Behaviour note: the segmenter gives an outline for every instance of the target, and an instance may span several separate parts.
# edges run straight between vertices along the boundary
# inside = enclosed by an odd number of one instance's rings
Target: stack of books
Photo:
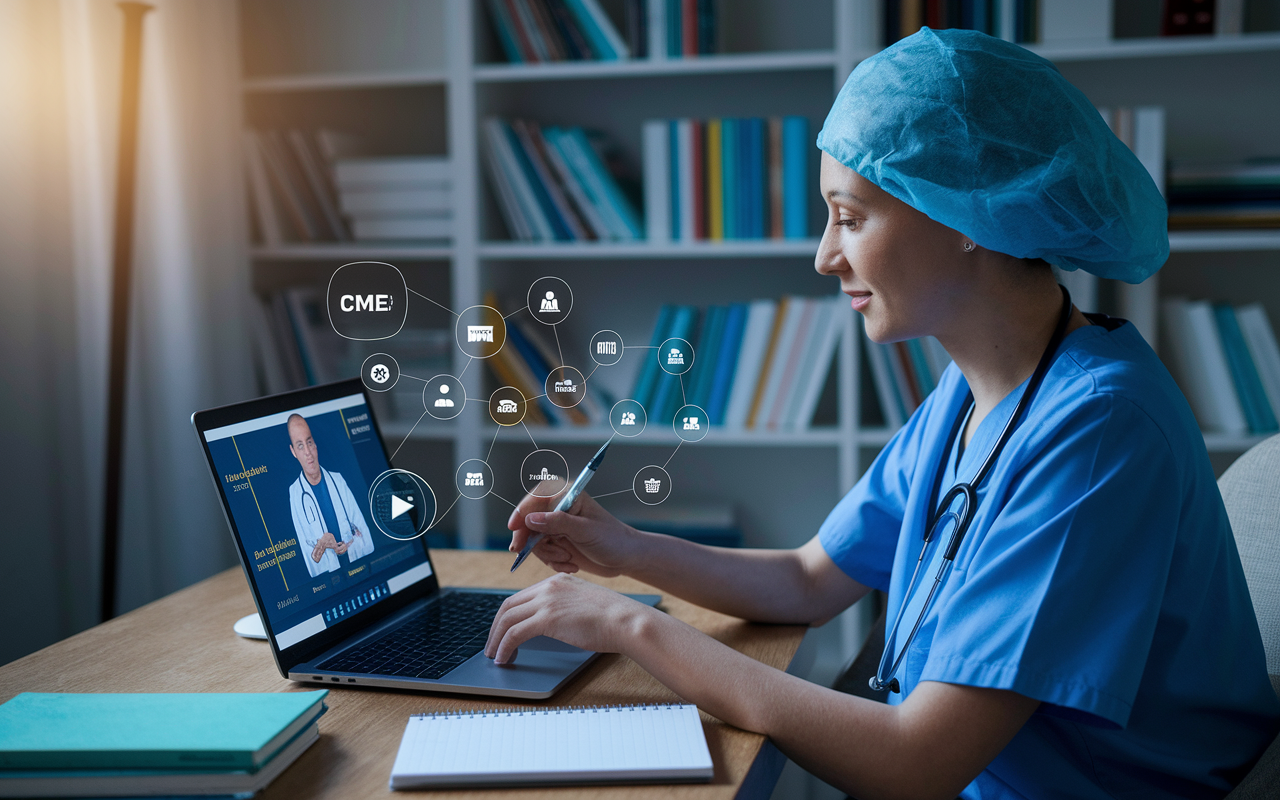
[[[1019,43],[1035,42],[1039,40],[1040,14],[1040,0],[884,0],[882,19],[884,27],[884,42],[886,46],[915,33],[924,25],[936,30],[955,28],[974,30]],[[1093,5],[1085,1],[1082,6]]]
[[[88,797],[230,795],[247,797],[267,786],[320,737],[316,721],[325,711],[326,690],[269,694],[74,694],[21,693],[0,707],[0,797]]]
[[[1218,164],[1174,164],[1170,170],[1168,184],[1169,224],[1170,230],[1193,229],[1280,228],[1280,159],[1253,162]]]
[[[650,241],[785,238],[804,238],[808,231],[808,159],[811,146],[806,117],[734,118],[659,120],[646,122],[643,129],[643,150],[647,237]]]
[[[647,32],[648,50],[660,58],[664,55],[668,58],[684,58],[712,54],[718,50],[718,28],[715,0],[632,0],[631,5],[643,7],[643,15],[637,14],[653,32]]]
[[[633,240],[642,237],[640,218],[588,133],[581,128],[543,127],[531,122],[488,119],[483,126],[487,165],[507,227],[515,239],[526,241]]]
[[[526,424],[559,426],[572,425],[608,425],[608,416],[615,399],[588,380],[582,401],[573,407],[564,408],[551,402],[547,396],[546,382],[552,370],[565,365],[560,358],[559,347],[546,337],[549,327],[530,320],[526,314],[519,314],[522,302],[513,302],[500,306],[494,293],[486,293],[485,304],[493,308],[501,308],[506,318],[507,341],[497,354],[486,360],[500,386],[514,386],[528,401],[525,419]]]
[[[884,345],[865,340],[870,367],[885,425],[892,429],[900,428],[936,387],[951,357],[934,337],[921,338]]]
[[[660,310],[649,345],[655,349],[671,337],[692,343],[695,363],[686,375],[673,375],[663,371],[656,357],[647,358],[637,377],[631,397],[645,407],[650,424],[670,425],[679,409],[685,402],[703,408],[711,425],[734,430],[801,430],[812,425],[843,326],[851,322],[844,296],[813,298],[788,296],[778,301],[766,300],[700,309],[692,306],[666,305]]]
[[[508,61],[515,63],[531,63],[573,60],[615,60],[631,58],[632,50],[620,35],[615,25],[596,0],[488,0],[489,17]]]
[[[451,239],[453,235],[453,168],[450,159],[442,156],[403,156],[393,157],[338,159],[333,163],[341,213],[350,221],[355,240],[410,240]]]
[[[1161,301],[1162,331],[1167,342],[1172,370],[1204,431],[1235,435],[1275,433],[1280,426],[1280,348],[1265,309],[1258,303],[1238,307],[1174,297]]]
[[[277,246],[286,241],[342,241],[351,239],[351,235],[340,215],[331,165],[332,152],[338,136],[326,131],[308,133],[300,130],[280,131],[257,131],[245,130],[244,147],[250,192],[259,239],[269,246]]]

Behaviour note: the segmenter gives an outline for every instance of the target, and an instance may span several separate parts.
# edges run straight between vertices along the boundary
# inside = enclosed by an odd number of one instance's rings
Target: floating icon
[[[561,480],[561,477],[549,471],[547,467],[543,467],[540,472],[529,474],[529,480],[541,482],[556,480]]]
[[[636,423],[636,415],[632,412],[623,412],[621,416],[620,425],[627,426],[634,426]]]
[[[513,414],[518,412],[518,406],[515,401],[508,399],[500,399],[497,404],[497,412],[503,414]]]
[[[596,341],[596,355],[617,355],[617,341]]]
[[[468,342],[494,342],[494,325],[467,325],[467,338]]]
[[[577,392],[577,387],[568,379],[554,382],[554,392],[559,393],[573,393]]]
[[[375,365],[371,368],[370,375],[372,380],[379,384],[385,383],[389,380],[391,373],[386,365],[380,363]]]
[[[685,363],[684,355],[679,348],[670,348],[667,357],[667,364],[670,366],[683,366]]]
[[[442,395],[447,395],[450,389],[449,384],[440,384],[439,391],[442,397],[437,398],[434,402],[434,407],[439,408],[453,408],[455,405],[454,401]]]
[[[683,430],[690,431],[696,431],[701,430],[699,417],[695,416],[688,416],[683,418]]]
[[[643,483],[646,494],[658,494],[661,488],[661,480],[654,478],[648,478]]]
[[[560,311],[558,302],[553,291],[547,291],[540,305],[540,312],[547,313],[557,313]]]
[[[484,487],[483,472],[467,472],[464,483],[465,486],[476,487]]]

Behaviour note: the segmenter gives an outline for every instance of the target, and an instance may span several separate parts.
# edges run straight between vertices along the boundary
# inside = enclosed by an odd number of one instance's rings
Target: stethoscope
[[[318,509],[318,502],[314,495],[314,490],[303,476],[299,480],[302,485],[304,514],[308,525],[313,525],[320,521],[320,513]],[[336,495],[342,508],[349,530],[355,530],[351,523],[349,512],[345,505],[345,501],[340,492],[330,492],[331,496]],[[330,474],[322,466],[321,470],[326,480],[326,487],[333,485]],[[307,500],[311,500],[311,509],[307,505]]]
[[[940,504],[934,506],[957,434],[973,412],[973,392],[968,393],[951,429],[935,474],[927,508],[934,509],[924,534],[924,541],[914,571],[886,642],[886,646],[876,673],[869,681],[871,690],[900,692],[899,681],[895,677],[930,607],[932,601],[954,560],[977,510],[977,489],[987,476],[1033,398],[1050,366],[1065,335],[1072,308],[1070,293],[1062,285],[1063,305],[1056,328],[1010,418],[971,482],[957,482],[947,493]],[[931,588],[901,650],[897,651],[896,642],[903,616],[917,586],[926,552],[940,528],[950,522],[954,527]],[[958,498],[962,502],[958,512],[949,508]],[[886,665],[896,650],[898,654],[886,672]]]

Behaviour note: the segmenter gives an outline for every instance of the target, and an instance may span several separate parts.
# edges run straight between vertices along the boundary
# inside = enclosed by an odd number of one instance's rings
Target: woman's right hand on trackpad
[[[530,536],[540,533],[545,536],[532,553],[557,572],[573,573],[580,570],[607,577],[614,576],[626,571],[638,545],[638,533],[615,518],[585,493],[580,495],[568,512],[552,511],[561,497],[526,496],[512,513],[507,526],[513,532],[511,552],[521,551]]]

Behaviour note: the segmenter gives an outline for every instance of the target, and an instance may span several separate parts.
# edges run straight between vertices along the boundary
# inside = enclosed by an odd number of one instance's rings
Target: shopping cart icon
[[[645,492],[649,494],[655,494],[659,493],[661,486],[661,479],[649,478],[643,482]]]

